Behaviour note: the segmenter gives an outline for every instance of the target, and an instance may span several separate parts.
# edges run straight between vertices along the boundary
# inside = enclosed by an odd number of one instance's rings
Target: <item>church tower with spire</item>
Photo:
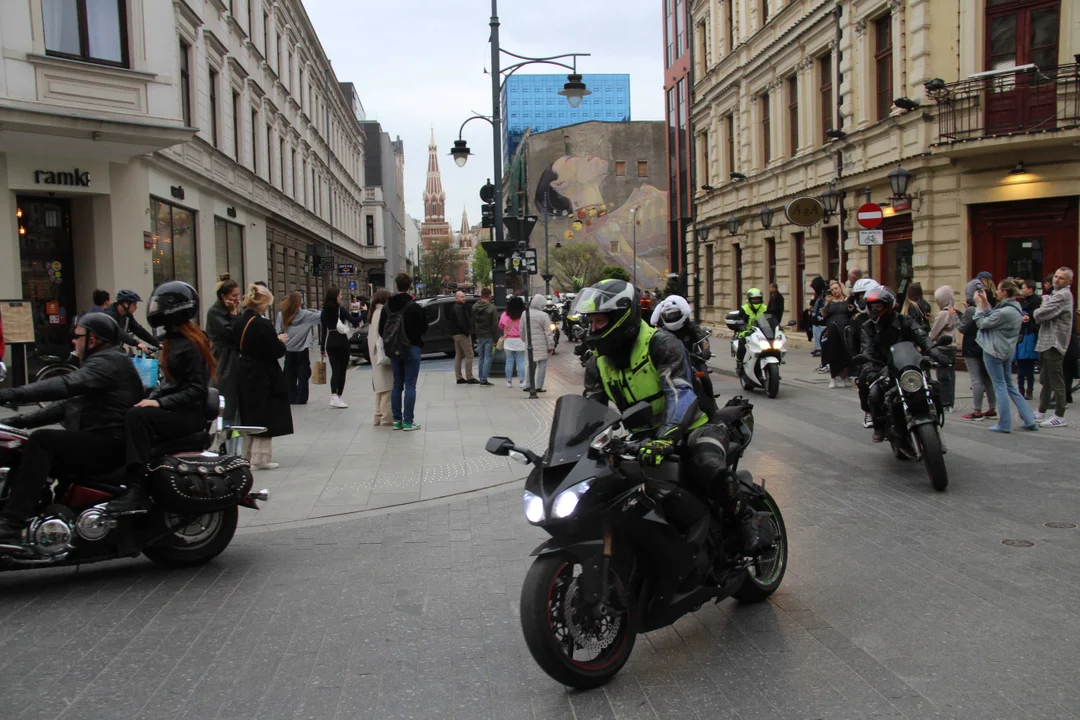
[[[458,270],[458,280],[459,288],[471,284],[471,265],[474,252],[476,238],[473,230],[469,223],[467,215],[467,209],[463,207],[462,220],[458,237],[458,242],[460,262]]]
[[[424,195],[425,219],[421,226],[422,241],[425,247],[434,242],[442,242],[453,243],[453,233],[450,225],[445,219],[445,205],[446,197],[442,184],[438,161],[437,148],[433,128],[428,149],[429,153],[427,177]]]

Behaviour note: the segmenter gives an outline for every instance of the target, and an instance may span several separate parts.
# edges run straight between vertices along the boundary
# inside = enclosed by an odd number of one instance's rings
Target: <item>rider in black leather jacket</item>
[[[22,402],[57,401],[45,409],[2,419],[3,424],[27,429],[60,423],[64,430],[42,428],[29,436],[18,471],[10,479],[10,494],[0,513],[0,544],[20,544],[27,518],[32,514],[47,478],[78,472],[93,474],[104,473],[122,466],[125,413],[144,397],[144,388],[131,360],[120,348],[121,331],[113,319],[102,313],[88,313],[80,318],[74,331],[76,353],[82,360],[80,368],[72,373],[12,389],[0,390],[0,403],[15,400]]]

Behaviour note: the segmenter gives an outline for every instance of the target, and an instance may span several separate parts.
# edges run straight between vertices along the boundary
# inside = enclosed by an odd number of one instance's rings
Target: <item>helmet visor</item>
[[[615,312],[629,306],[633,301],[633,289],[627,284],[622,292],[596,287],[588,287],[582,290],[575,303],[575,312],[586,315],[590,314]],[[626,298],[628,304],[622,308],[618,307],[621,298]]]

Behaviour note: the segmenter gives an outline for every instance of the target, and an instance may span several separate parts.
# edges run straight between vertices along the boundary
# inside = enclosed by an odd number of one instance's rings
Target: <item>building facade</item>
[[[382,255],[381,262],[366,270],[367,282],[374,288],[387,287],[390,280],[399,273],[405,271],[405,258],[406,254],[404,196],[403,188],[404,154],[403,143],[400,138],[394,141],[378,122],[364,122],[362,126],[366,134],[366,162],[364,206],[364,234],[362,242],[366,247],[376,248]]]
[[[344,97],[300,1],[192,0],[183,3],[113,0],[96,2],[92,34],[80,3],[61,4],[30,0],[5,8],[0,69],[0,213],[10,219],[0,229],[0,297],[32,300],[38,345],[66,347],[70,318],[90,307],[92,290],[130,288],[147,297],[159,283],[176,278],[195,285],[209,307],[218,277],[225,272],[242,282],[265,280],[278,297],[297,288],[316,306],[327,284],[341,282],[336,266],[363,260],[361,213],[364,179],[364,136],[355,118],[353,99]]]
[[[591,74],[582,76],[584,84],[592,93],[583,99],[579,107],[573,108],[559,94],[566,81],[566,75],[549,74],[515,75],[506,79],[502,92],[501,106],[504,161],[508,163],[514,156],[526,131],[543,132],[578,123],[590,121],[625,122],[631,121],[630,78],[629,74]]]
[[[1080,6],[1058,0],[989,0],[951,7],[925,0],[862,0],[841,6],[821,1],[696,0],[692,7],[693,78],[697,227],[708,228],[695,241],[697,292],[705,320],[718,323],[749,287],[777,282],[794,314],[807,303],[807,282],[815,276],[840,277],[856,265],[897,290],[918,281],[927,293],[946,283],[958,289],[979,271],[1038,279],[1062,265],[1076,266],[1080,235],[1076,210],[1080,189],[1080,108],[1075,51],[1080,45]],[[784,219],[785,204],[799,195],[820,196],[831,187],[841,193],[840,210],[821,224],[803,228]],[[868,199],[884,206],[883,247],[859,247],[855,210]],[[901,166],[911,175],[906,197],[894,198],[888,176]],[[775,213],[768,228],[762,209]]]
[[[689,119],[692,85],[692,50],[688,32],[691,0],[662,0],[664,29],[664,94],[666,130],[666,162],[669,211],[668,243],[671,271],[685,276],[684,256],[688,231],[693,222],[693,205],[694,189],[691,185],[693,153]]]

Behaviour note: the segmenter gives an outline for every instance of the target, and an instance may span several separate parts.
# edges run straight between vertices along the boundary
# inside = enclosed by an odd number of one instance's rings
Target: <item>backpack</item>
[[[402,359],[406,358],[411,347],[405,328],[405,315],[408,309],[413,305],[414,301],[410,300],[401,310],[396,312],[390,311],[387,304],[383,309],[386,314],[386,325],[381,335],[386,356],[391,359]]]

